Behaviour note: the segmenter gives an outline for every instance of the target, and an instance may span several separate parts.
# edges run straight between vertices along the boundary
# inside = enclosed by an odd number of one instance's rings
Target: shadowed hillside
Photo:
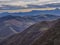
[[[24,17],[20,16],[15,16],[7,15],[9,16],[0,17],[0,42],[5,39],[11,36],[11,35],[15,35],[13,34],[19,33],[23,31],[32,25],[38,22],[45,21],[43,20],[48,21],[49,20],[50,21],[54,20],[60,17],[60,16],[56,16],[47,14],[46,15],[42,15],[30,16],[22,16]],[[38,25],[39,25],[39,24],[38,23]]]
[[[45,21],[38,23],[35,24],[31,26],[22,32],[14,35],[10,37],[7,39],[6,39],[1,43],[0,44],[1,45],[59,45],[60,43],[59,44],[60,40],[59,42],[60,38],[60,35],[59,37],[60,33],[60,18],[59,20],[51,21]]]
[[[35,40],[37,41],[32,44],[35,45],[60,45],[60,19],[56,21],[58,22],[54,24],[51,28],[47,30],[45,34],[37,40]]]

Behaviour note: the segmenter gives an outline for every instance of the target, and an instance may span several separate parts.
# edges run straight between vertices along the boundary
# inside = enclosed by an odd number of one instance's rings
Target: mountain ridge
[[[54,34],[57,35],[55,34],[55,31],[57,31],[56,34],[58,31],[56,29],[59,29],[60,30],[60,28],[58,26],[60,26],[60,23],[59,23],[60,22],[60,19],[59,20],[56,20],[52,22],[46,22],[46,21],[40,22],[40,23],[35,24],[25,30],[25,31],[22,32],[22,33],[20,33],[13,36],[4,41],[4,42],[0,43],[1,45],[35,45],[36,44],[36,45],[39,45],[39,44],[42,45],[43,44],[43,45],[51,44],[47,42],[47,43],[45,43],[46,41],[44,42],[43,39],[45,39],[45,37],[44,36],[46,36],[47,37],[46,40],[48,40],[49,37],[51,36],[48,37],[47,35],[52,35],[53,34],[53,36],[54,36]],[[39,42],[42,40],[42,43]],[[57,27],[55,27],[56,25]],[[41,39],[41,40],[38,39]],[[57,25],[57,24],[59,24]],[[47,29],[45,30],[45,29]],[[38,38],[38,37],[40,37]],[[56,29],[55,29],[56,28]],[[53,29],[54,29],[54,30]],[[54,32],[53,31],[54,31]],[[58,34],[57,34],[58,35]],[[55,38],[55,37],[54,37]],[[36,42],[37,41],[37,42]]]

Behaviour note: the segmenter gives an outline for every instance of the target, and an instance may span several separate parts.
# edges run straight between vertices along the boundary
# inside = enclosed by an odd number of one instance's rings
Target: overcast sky
[[[0,0],[0,6],[3,5],[10,5],[23,6],[27,6],[27,4],[39,5],[43,4],[52,3],[60,3],[60,0]]]

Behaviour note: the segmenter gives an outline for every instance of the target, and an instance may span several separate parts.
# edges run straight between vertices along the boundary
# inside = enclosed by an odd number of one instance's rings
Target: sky
[[[41,5],[53,3],[60,3],[60,0],[0,0],[0,6],[3,5],[7,5],[18,6],[22,6],[27,7],[28,4],[37,5]]]
[[[37,6],[38,8],[40,5],[43,5],[43,7],[44,7],[45,4],[60,3],[60,0],[0,0],[0,12],[25,12],[25,11],[27,12],[32,10],[52,10],[52,9],[55,9],[55,5],[54,6],[52,5],[53,8],[50,7],[49,8],[43,8],[41,9],[40,7],[39,9],[34,9],[34,8],[36,8],[36,6],[32,6],[33,7],[33,9],[27,5],[39,5],[39,6]],[[60,5],[58,4],[58,5],[56,5],[57,6],[60,8]],[[27,10],[24,10],[25,8],[27,8]],[[17,10],[13,10],[13,9],[17,9]],[[23,7],[24,9],[20,8]],[[7,7],[6,5],[8,5]],[[31,8],[30,10],[29,8]],[[5,10],[6,8],[7,10]],[[45,6],[48,7],[48,6]],[[12,6],[10,7],[10,6]],[[19,7],[19,6],[21,6]],[[5,7],[4,6],[5,6]],[[14,7],[15,6],[15,7]],[[19,10],[20,9],[20,10]],[[22,10],[21,9],[22,9]]]

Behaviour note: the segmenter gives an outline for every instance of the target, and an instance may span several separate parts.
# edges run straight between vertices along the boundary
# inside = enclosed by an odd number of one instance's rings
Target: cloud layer
[[[23,6],[27,7],[28,4],[35,5],[39,5],[51,3],[60,3],[60,0],[0,0],[0,6],[3,5],[8,5],[19,6]]]

